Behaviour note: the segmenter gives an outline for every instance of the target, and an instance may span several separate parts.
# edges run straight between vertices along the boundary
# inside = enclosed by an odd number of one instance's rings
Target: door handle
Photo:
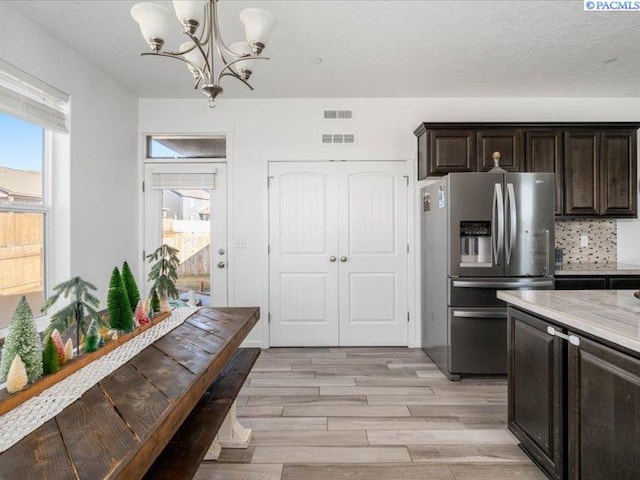
[[[348,262],[346,261],[348,260],[346,256],[341,256],[340,259],[340,261],[344,263],[344,262]]]
[[[219,263],[218,261],[217,268],[221,269],[225,268],[226,265],[225,262],[221,261]]]
[[[534,280],[530,281],[526,280],[512,282],[502,281],[490,281],[492,282],[477,280],[472,281],[462,280],[456,280],[452,282],[452,287],[467,288],[476,288],[499,289],[531,288],[535,289],[554,287],[554,280]]]
[[[333,263],[334,261],[335,263],[337,259],[335,255],[334,257],[333,255],[329,257],[329,261]]]
[[[504,311],[498,312],[477,311],[457,310],[452,311],[452,316],[460,318],[473,318],[506,319],[508,314]]]
[[[506,249],[506,262],[509,266],[511,257],[513,245],[516,241],[517,225],[517,210],[515,197],[515,193],[513,184],[509,183],[507,186],[507,195],[506,202],[508,207],[507,210],[510,217],[510,229],[509,242]]]
[[[504,200],[502,192],[502,185],[497,182],[494,186],[494,191],[492,213],[492,223],[493,247],[494,259],[493,264],[498,266],[499,253],[503,250],[504,244]]]

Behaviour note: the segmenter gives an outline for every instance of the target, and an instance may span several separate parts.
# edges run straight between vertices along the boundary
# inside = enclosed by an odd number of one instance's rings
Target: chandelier
[[[174,52],[162,50],[169,31],[172,14],[169,9],[163,5],[152,3],[138,3],[131,8],[131,16],[139,24],[141,32],[152,51],[140,54],[173,58],[184,61],[196,81],[193,89],[199,89],[208,97],[210,108],[215,107],[215,98],[224,91],[219,82],[227,76],[233,77],[253,90],[248,81],[253,72],[257,60],[268,60],[268,57],[260,56],[268,41],[271,33],[278,23],[275,17],[268,12],[255,8],[241,10],[239,17],[245,28],[246,42],[237,42],[227,46],[221,36],[218,21],[217,0],[172,0],[175,14],[189,40],[181,44],[178,51]]]

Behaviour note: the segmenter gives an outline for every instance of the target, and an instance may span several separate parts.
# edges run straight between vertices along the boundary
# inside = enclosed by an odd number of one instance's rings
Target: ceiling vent
[[[343,120],[346,119],[353,119],[353,112],[350,110],[324,110],[324,119],[334,120],[339,119]]]
[[[322,134],[322,144],[355,144],[355,134],[351,133],[339,133],[337,134]]]

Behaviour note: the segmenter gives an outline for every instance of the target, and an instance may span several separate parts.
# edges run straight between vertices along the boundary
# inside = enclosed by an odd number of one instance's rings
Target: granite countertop
[[[568,276],[575,275],[640,275],[640,265],[636,265],[621,263],[580,263],[578,264],[563,264],[559,266],[556,266],[555,275],[560,276],[564,275]]]
[[[605,340],[633,351],[640,353],[640,299],[636,298],[633,290],[583,290],[579,291],[531,290],[498,291],[498,297],[508,303],[548,319],[569,329],[577,330]]]

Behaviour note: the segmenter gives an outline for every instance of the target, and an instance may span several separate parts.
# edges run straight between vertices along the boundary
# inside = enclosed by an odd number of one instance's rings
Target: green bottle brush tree
[[[148,280],[152,282],[151,295],[152,299],[156,294],[161,301],[167,302],[169,298],[178,299],[179,293],[175,284],[178,278],[177,271],[180,261],[177,255],[179,251],[169,245],[163,244],[151,254],[146,257],[152,266],[149,272]]]

